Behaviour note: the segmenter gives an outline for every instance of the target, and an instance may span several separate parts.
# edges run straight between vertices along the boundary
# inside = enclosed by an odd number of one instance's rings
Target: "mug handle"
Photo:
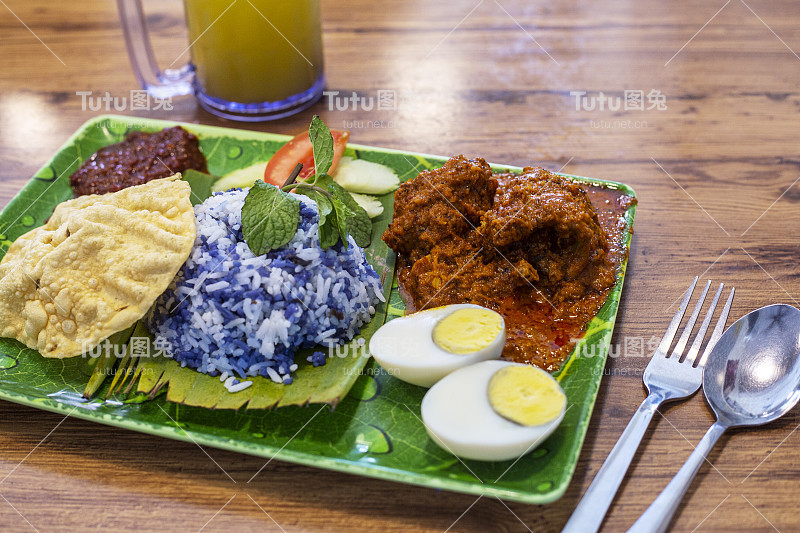
[[[148,91],[153,97],[161,99],[193,93],[194,69],[190,63],[186,63],[175,69],[168,68],[163,71],[159,69],[154,56],[140,0],[116,0],[123,32],[130,61],[134,72],[142,88]]]

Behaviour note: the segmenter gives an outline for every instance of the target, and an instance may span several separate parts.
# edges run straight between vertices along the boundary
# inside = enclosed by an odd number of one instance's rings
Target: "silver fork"
[[[670,323],[656,351],[644,372],[643,380],[649,394],[633,416],[567,523],[562,533],[575,533],[596,532],[602,523],[605,515],[626,473],[643,436],[655,412],[663,402],[687,398],[699,390],[702,380],[702,371],[709,354],[723,332],[735,292],[733,287],[702,355],[698,360],[698,354],[724,286],[720,283],[698,332],[684,358],[684,352],[710,286],[710,279],[706,284],[675,347],[669,351],[699,277],[695,277]]]

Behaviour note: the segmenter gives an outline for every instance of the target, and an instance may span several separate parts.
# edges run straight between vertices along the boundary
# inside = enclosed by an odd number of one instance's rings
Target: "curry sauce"
[[[559,367],[605,301],[625,257],[625,212],[636,200],[616,190],[575,182],[541,168],[527,167],[520,174],[494,173],[484,159],[469,159],[459,156],[449,159],[442,168],[424,172],[396,190],[394,220],[382,237],[398,255],[398,277],[402,296],[409,312],[456,303],[474,303],[497,311],[505,317],[508,339],[502,355],[510,360],[532,364],[551,371]]]

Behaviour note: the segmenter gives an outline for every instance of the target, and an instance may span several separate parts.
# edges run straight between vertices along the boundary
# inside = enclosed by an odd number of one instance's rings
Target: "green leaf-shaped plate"
[[[617,311],[626,264],[622,264],[614,290],[573,353],[556,375],[567,395],[569,408],[560,427],[537,449],[517,462],[466,462],[466,466],[431,442],[418,418],[425,389],[400,382],[382,371],[373,361],[367,364],[347,397],[332,411],[326,406],[284,407],[273,410],[215,410],[171,404],[162,397],[139,403],[82,399],[81,394],[91,372],[85,359],[47,360],[14,340],[0,339],[0,399],[146,433],[264,457],[424,486],[538,504],[554,501],[564,493],[573,473],[589,421],[602,375]],[[72,197],[67,177],[85,159],[101,147],[120,141],[129,129],[157,130],[177,123],[120,116],[105,116],[92,119],[81,127],[0,214],[0,247],[4,251],[15,238],[45,221],[58,203]],[[190,124],[180,124],[199,137],[211,172],[219,175],[268,159],[289,137],[263,133]],[[423,170],[440,166],[446,158],[350,144],[347,154],[391,166],[404,181]],[[403,305],[395,288],[389,303],[388,320],[403,314]],[[603,185],[634,195],[633,191],[623,184],[570,176],[579,181]],[[630,244],[635,206],[626,212],[626,244]],[[391,218],[391,204],[381,217]]]

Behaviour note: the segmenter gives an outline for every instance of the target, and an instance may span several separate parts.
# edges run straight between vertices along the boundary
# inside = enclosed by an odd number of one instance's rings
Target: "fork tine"
[[[706,296],[712,280],[708,280],[700,296],[690,317],[687,322],[681,335],[674,349],[670,354],[669,357],[676,357],[680,360],[682,356],[690,335],[694,327],[697,318],[701,310]]]
[[[708,328],[712,319],[717,304],[724,287],[723,283],[720,284],[714,296],[698,332],[694,339],[690,348],[683,362],[694,363],[706,334]]]
[[[671,345],[678,328],[687,308],[697,282],[699,278],[696,276],[687,290],[683,299],[678,309],[672,319],[653,357],[666,355]]]
[[[731,288],[730,293],[725,305],[721,311],[720,316],[707,345],[699,362],[696,366],[702,367],[705,365],[709,355],[723,333],[728,317],[735,292],[735,288]]]

